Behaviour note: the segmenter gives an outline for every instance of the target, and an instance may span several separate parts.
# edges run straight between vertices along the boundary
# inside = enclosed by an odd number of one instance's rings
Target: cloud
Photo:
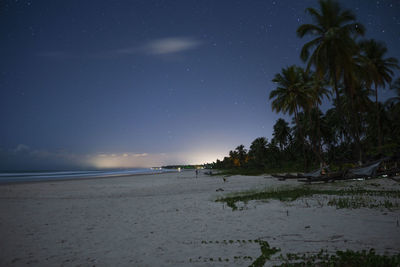
[[[164,38],[162,39],[154,40],[150,42],[145,46],[145,50],[150,54],[159,55],[172,54],[181,52],[194,49],[200,46],[201,42],[192,38]]]
[[[23,144],[19,144],[13,151],[16,153],[27,151],[30,149],[29,146]]]
[[[121,54],[135,54],[142,53],[150,55],[162,55],[177,54],[185,51],[192,50],[198,48],[202,44],[199,40],[189,37],[170,37],[166,38],[152,40],[140,46],[126,48],[124,49],[115,50],[116,53]]]
[[[166,37],[168,38],[155,39],[132,46],[124,48],[104,51],[91,52],[87,54],[80,54],[69,51],[43,51],[37,54],[38,56],[54,60],[76,59],[84,57],[88,58],[97,59],[110,59],[119,58],[123,56],[130,55],[153,55],[157,56],[166,55],[177,55],[183,52],[195,49],[202,45],[202,42],[194,38],[190,37]]]

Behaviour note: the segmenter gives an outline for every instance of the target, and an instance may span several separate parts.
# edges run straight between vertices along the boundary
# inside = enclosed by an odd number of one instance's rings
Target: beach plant
[[[254,267],[263,267],[266,261],[271,259],[271,256],[277,253],[277,252],[281,250],[278,248],[272,247],[272,249],[267,241],[259,240],[258,241],[261,251],[261,255],[249,266]]]
[[[227,196],[222,198],[218,198],[215,202],[224,202],[230,207],[234,210],[238,209],[236,203],[239,202],[247,203],[248,201],[255,200],[262,200],[273,199],[283,201],[293,201],[300,198],[306,197],[310,197],[314,195],[327,195],[350,196],[380,196],[394,198],[400,198],[400,190],[370,190],[358,188],[354,189],[335,190],[329,189],[316,189],[305,187],[301,187],[289,188],[283,187],[285,188],[271,189],[267,190],[258,192],[250,192],[236,193],[235,195]],[[335,203],[340,203],[337,199]],[[347,204],[344,204],[345,207]]]
[[[270,249],[268,242],[258,239],[254,239],[244,240],[238,239],[236,240],[222,240],[224,241],[216,240],[208,240],[210,241],[202,240],[200,244],[217,244],[232,245],[237,244],[244,245],[252,243],[260,245],[261,252],[261,256],[259,256],[255,262],[256,265],[254,265],[254,261],[251,266],[261,266],[263,265],[257,265],[270,259],[271,255],[275,254],[277,252],[281,250],[274,247]],[[228,262],[231,260],[228,258],[224,258],[220,257],[216,258],[207,256],[208,257],[204,257],[200,256],[197,259],[189,258],[189,262]],[[233,257],[233,261],[237,261],[241,260],[248,261],[253,261],[253,259],[253,257],[247,255],[243,256],[242,255],[238,255]]]
[[[385,208],[389,210],[397,209],[400,207],[400,203],[391,201],[388,199],[386,199],[382,202],[368,197],[358,196],[352,196],[354,197],[349,197],[333,198],[328,201],[328,205],[330,206],[334,206],[339,209],[348,208],[352,209],[363,208]]]

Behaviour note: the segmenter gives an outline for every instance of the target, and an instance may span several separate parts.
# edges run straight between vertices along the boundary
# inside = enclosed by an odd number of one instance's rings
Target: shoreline
[[[83,176],[69,177],[63,177],[52,179],[53,178],[47,179],[39,180],[30,180],[16,181],[12,181],[2,182],[0,178],[0,186],[7,185],[31,183],[38,183],[53,182],[74,181],[101,179],[106,179],[122,177],[131,176],[151,175],[155,175],[169,173],[175,173],[179,171],[168,171],[166,172],[142,173],[135,173],[119,174],[99,176],[91,176],[87,177]]]

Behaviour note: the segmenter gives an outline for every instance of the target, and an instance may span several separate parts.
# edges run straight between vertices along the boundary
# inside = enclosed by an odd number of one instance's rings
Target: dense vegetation
[[[393,81],[399,67],[397,59],[387,56],[387,49],[384,43],[371,39],[364,39],[365,27],[356,21],[356,17],[351,10],[344,9],[334,0],[319,0],[319,9],[307,8],[307,12],[312,18],[314,24],[303,24],[297,30],[297,35],[301,38],[307,36],[311,37],[310,41],[304,44],[300,56],[305,63],[305,68],[293,65],[283,69],[272,79],[276,86],[270,93],[269,98],[272,102],[272,111],[292,116],[291,124],[283,119],[278,119],[273,128],[273,138],[269,141],[263,137],[255,139],[248,150],[242,145],[229,152],[229,156],[212,164],[213,168],[245,171],[252,170],[264,171],[309,169],[321,164],[351,162],[360,164],[366,160],[396,153],[400,147],[400,77]],[[397,96],[381,102],[379,98],[380,91],[386,87],[395,90]],[[323,100],[331,102],[331,108],[322,113],[320,107]]]
[[[165,165],[167,166],[163,166],[160,168],[169,169],[176,169],[180,168],[181,169],[197,169],[203,166],[201,165]]]

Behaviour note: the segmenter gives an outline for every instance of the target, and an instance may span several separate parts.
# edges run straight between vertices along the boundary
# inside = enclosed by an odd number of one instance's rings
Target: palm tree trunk
[[[359,131],[358,116],[358,112],[355,110],[354,105],[353,93],[350,93],[350,97],[352,113],[353,129],[354,130],[353,135],[356,147],[356,151],[358,155],[358,162],[361,167],[362,164],[362,153],[360,135]]]
[[[302,140],[302,144],[301,144],[303,152],[304,162],[304,172],[306,172],[308,168],[308,164],[306,155],[305,146],[305,140],[304,135],[303,135],[301,126],[299,122],[298,115],[298,111],[296,106],[294,113],[296,122],[299,132],[300,137]]]
[[[317,132],[315,136],[315,133],[314,132],[312,138],[311,136],[312,142],[312,149],[317,158],[319,162],[321,167],[322,167],[323,163],[323,160],[321,155],[320,140],[320,132],[319,123],[318,104],[315,104],[314,109],[316,110],[317,116],[315,119],[315,124]],[[312,123],[313,121],[312,112],[310,109],[309,115],[309,119],[311,122]]]
[[[317,103],[316,107],[317,113],[316,123],[317,129],[317,139],[318,151],[318,155],[317,153],[320,163],[320,167],[322,168],[325,164],[322,155],[321,135],[320,123],[319,112],[319,106]]]
[[[362,152],[360,136],[359,127],[358,112],[359,111],[355,109],[354,101],[354,97],[355,95],[353,90],[352,79],[351,73],[347,73],[349,74],[344,76],[344,80],[345,88],[350,99],[350,113],[351,113],[350,117],[351,123],[353,127],[349,127],[354,129],[352,131],[353,138],[356,146],[356,151],[358,159],[358,162],[361,167],[362,163]]]
[[[336,75],[336,70],[333,76],[334,80],[334,89],[336,97],[337,103],[337,109],[339,117],[342,117],[342,108],[340,98],[338,87],[338,83]]]
[[[380,114],[378,98],[378,87],[379,86],[375,85],[375,89],[376,107],[377,125],[377,129],[378,133],[377,135],[378,141],[378,154],[381,154],[382,152],[382,140],[381,129],[380,118]]]

